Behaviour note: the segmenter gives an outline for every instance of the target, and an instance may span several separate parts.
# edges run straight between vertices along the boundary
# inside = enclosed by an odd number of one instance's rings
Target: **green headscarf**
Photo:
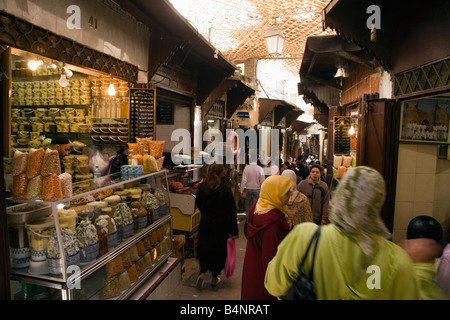
[[[329,220],[340,230],[355,240],[361,248],[365,256],[363,265],[369,262],[373,258],[377,251],[378,246],[375,235],[388,239],[391,235],[380,216],[381,210],[385,201],[386,188],[384,179],[379,172],[372,168],[365,166],[361,166],[350,169],[346,172],[333,195],[329,210]]]

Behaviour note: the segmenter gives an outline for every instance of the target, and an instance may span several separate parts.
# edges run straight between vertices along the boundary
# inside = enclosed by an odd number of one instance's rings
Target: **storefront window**
[[[45,146],[44,140],[56,134],[63,133],[72,141],[79,141],[84,144],[111,144],[128,142],[129,84],[101,73],[65,64],[61,62],[19,50],[13,48],[12,55],[11,122],[11,149],[12,153],[17,149],[24,151]]]
[[[70,155],[65,158],[65,163],[66,172],[72,175],[74,182],[90,179],[92,174],[87,167],[83,169],[79,167],[87,163],[89,148],[104,145],[113,149],[126,146],[129,141],[129,83],[111,77],[102,73],[70,65],[41,56],[16,49],[12,49],[11,62],[12,73],[11,92],[11,106],[9,118],[3,120],[10,125],[8,144],[4,149],[9,151],[9,157],[4,157],[5,177],[7,182],[12,179],[12,158],[17,151],[25,153],[32,149],[47,148],[50,144],[51,138],[58,134],[64,134],[72,143]]]

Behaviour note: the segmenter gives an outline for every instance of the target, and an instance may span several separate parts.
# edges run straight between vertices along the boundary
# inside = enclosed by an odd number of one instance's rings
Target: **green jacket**
[[[413,263],[405,251],[390,241],[377,236],[379,241],[379,249],[370,264],[376,267],[361,266],[362,251],[356,242],[341,232],[332,224],[323,225],[318,245],[314,270],[314,280],[317,296],[319,300],[376,299],[386,300],[395,299],[420,299],[419,283],[414,272]],[[276,256],[270,262],[267,268],[265,279],[265,286],[269,293],[281,299],[286,295],[296,276],[298,268],[307,246],[318,225],[308,222],[297,225],[284,239],[278,247]],[[306,261],[304,272],[309,273],[312,260],[312,249]]]
[[[414,263],[414,268],[416,272],[418,278],[420,282],[421,294],[421,299],[426,300],[447,300],[449,299],[445,294],[436,284],[434,280],[436,273],[434,269],[434,265],[430,263]]]

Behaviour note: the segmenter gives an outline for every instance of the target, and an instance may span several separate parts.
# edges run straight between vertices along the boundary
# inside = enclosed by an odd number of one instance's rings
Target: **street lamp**
[[[273,57],[277,57],[281,56],[285,38],[283,35],[281,28],[279,28],[276,22],[275,22],[270,29],[269,29],[264,37],[265,38],[268,51],[269,55]]]

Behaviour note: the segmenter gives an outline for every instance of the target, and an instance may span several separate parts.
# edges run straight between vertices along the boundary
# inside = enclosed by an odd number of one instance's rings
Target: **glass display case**
[[[195,203],[195,196],[200,180],[202,165],[189,165],[187,166],[179,166],[175,167],[175,173],[170,174],[168,177],[168,184],[170,192],[171,213],[173,221],[173,225],[174,233],[179,233],[189,235],[197,231],[199,226],[201,215]]]
[[[172,218],[170,214],[170,201],[167,177],[165,170],[122,181],[120,173],[72,184],[72,195],[57,201],[27,200],[7,199],[19,204],[7,207],[8,232],[10,253],[11,298],[16,299],[43,299],[82,300],[126,299],[149,278],[167,261],[172,252]]]

